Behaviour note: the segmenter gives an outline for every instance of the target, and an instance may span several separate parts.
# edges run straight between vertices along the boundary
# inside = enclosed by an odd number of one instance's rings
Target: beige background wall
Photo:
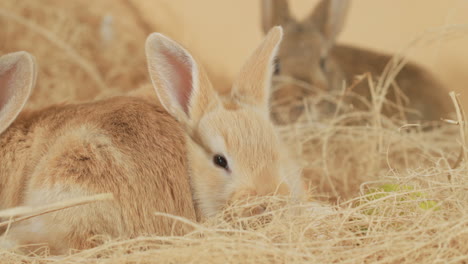
[[[464,29],[465,33],[449,39],[442,39],[415,49],[410,56],[428,67],[453,89],[462,93],[463,102],[468,102],[468,76],[468,0],[353,0],[346,28],[340,38],[340,42],[356,44],[382,51],[393,52],[400,50],[425,31],[439,27],[465,24]],[[192,51],[229,77],[234,76],[242,63],[263,37],[260,28],[260,0],[133,0],[147,19],[156,27],[182,42]],[[290,0],[292,12],[299,18],[306,16],[317,2],[317,0]]]

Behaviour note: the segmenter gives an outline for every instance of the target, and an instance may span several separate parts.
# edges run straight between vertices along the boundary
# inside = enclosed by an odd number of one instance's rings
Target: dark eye
[[[275,75],[279,75],[280,73],[280,62],[278,58],[275,58],[274,61],[274,69],[273,74]]]
[[[320,60],[320,68],[324,71],[326,71],[326,65],[327,67],[326,63],[326,59],[325,57],[321,57]]]
[[[222,168],[227,170],[229,169],[227,160],[226,159],[224,156],[218,154],[214,156],[213,161],[215,165]]]

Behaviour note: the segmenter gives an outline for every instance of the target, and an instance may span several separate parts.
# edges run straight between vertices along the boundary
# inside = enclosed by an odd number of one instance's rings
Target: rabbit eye
[[[274,61],[274,69],[273,74],[275,75],[279,75],[280,73],[280,62],[278,58],[275,58]]]
[[[227,160],[226,159],[224,156],[218,154],[214,156],[213,161],[215,165],[224,169],[227,170],[229,169]]]
[[[326,65],[327,67],[326,63],[326,59],[325,57],[321,57],[320,60],[320,67],[324,72],[326,69]]]

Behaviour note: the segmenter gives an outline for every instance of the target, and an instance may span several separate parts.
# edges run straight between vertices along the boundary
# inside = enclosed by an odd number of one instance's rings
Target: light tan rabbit
[[[52,106],[38,111],[20,113],[35,83],[36,71],[33,57],[24,51],[0,57],[0,209],[19,206],[38,206],[81,196],[111,192],[115,197],[113,201],[104,201],[51,213],[13,224],[10,230],[0,240],[11,246],[36,243],[48,243],[53,254],[64,254],[71,248],[82,249],[95,245],[89,238],[94,235],[106,235],[112,237],[133,237],[146,234],[183,234],[186,230],[168,219],[154,216],[154,211],[179,215],[196,221],[197,211],[201,217],[209,217],[218,213],[228,204],[244,197],[278,194],[301,198],[303,188],[299,173],[283,151],[281,142],[274,129],[269,117],[268,105],[273,59],[282,36],[281,27],[274,27],[243,68],[230,95],[222,98],[214,90],[204,71],[184,48],[161,34],[154,33],[147,38],[146,47],[150,75],[160,101],[150,96],[121,96],[84,104]]]
[[[277,67],[275,74],[282,76],[289,76],[323,90],[337,93],[343,89],[343,80],[348,86],[353,83],[355,76],[370,72],[374,80],[381,75],[391,56],[361,48],[335,44],[337,37],[342,30],[350,3],[350,0],[322,0],[309,16],[302,21],[296,21],[290,14],[287,0],[262,0],[262,25],[265,33],[274,25],[282,25],[284,29],[284,37],[278,53]],[[396,78],[396,83],[408,100],[400,98],[403,102],[405,107],[416,110],[421,114],[413,113],[407,114],[407,119],[413,122],[419,120],[439,120],[453,110],[447,92],[437,79],[422,67],[409,62],[401,71]],[[306,96],[312,95],[312,91],[301,88],[296,85],[286,85],[272,96],[274,101],[289,100],[299,102]],[[275,121],[279,123],[295,122],[305,109],[299,103],[298,107],[291,107],[287,115],[280,116],[273,113]],[[352,89],[354,93],[370,100],[371,96],[367,80],[360,83]],[[359,109],[365,109],[364,104],[355,97],[348,97],[347,102]],[[386,104],[383,109],[383,113],[388,116],[393,116],[398,113],[397,108]],[[389,88],[386,99],[394,103],[398,102],[394,87]]]

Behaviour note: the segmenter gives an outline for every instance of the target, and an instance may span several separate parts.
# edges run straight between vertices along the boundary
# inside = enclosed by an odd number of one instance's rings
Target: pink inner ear
[[[171,72],[174,75],[169,78],[171,90],[170,92],[174,95],[177,101],[188,116],[189,112],[189,102],[192,90],[192,66],[187,58],[181,56],[177,56],[168,50],[164,50],[163,55],[165,56],[170,67],[172,67]]]

